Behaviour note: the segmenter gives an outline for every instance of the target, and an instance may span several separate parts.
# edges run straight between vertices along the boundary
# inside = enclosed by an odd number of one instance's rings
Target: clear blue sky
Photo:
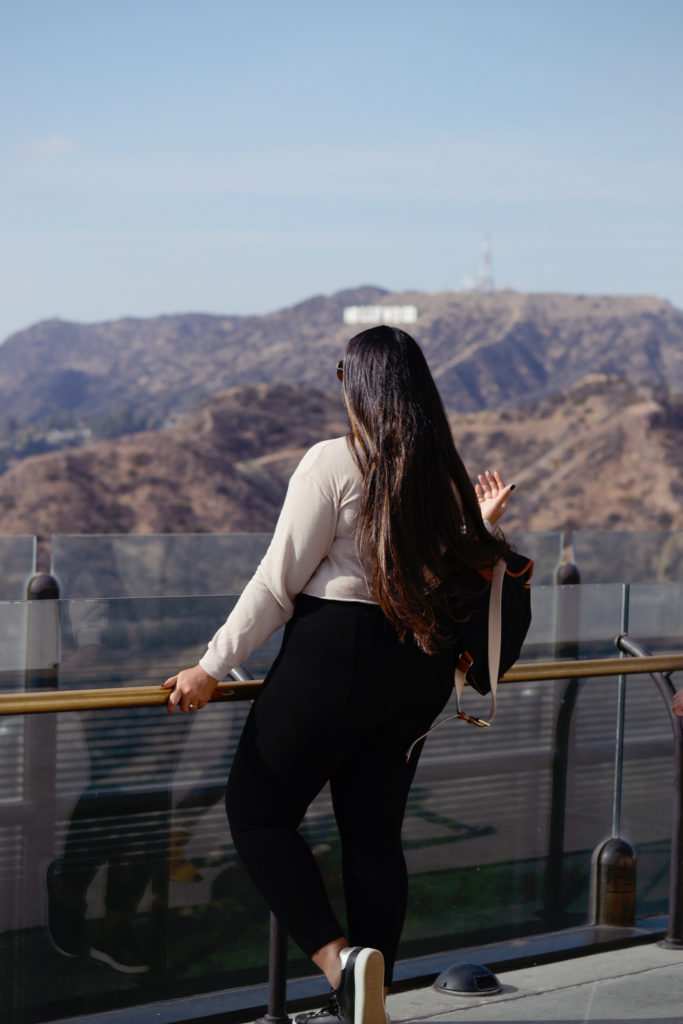
[[[259,313],[360,283],[425,290],[456,288],[479,266],[485,230],[491,229],[495,282],[521,290],[656,294],[683,306],[683,0],[313,0],[3,0],[0,48],[0,337],[52,315],[83,322],[172,312]]]

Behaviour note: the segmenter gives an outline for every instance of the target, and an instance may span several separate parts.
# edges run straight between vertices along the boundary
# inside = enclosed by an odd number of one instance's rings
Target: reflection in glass
[[[248,704],[214,704],[196,716],[166,715],[164,707],[0,718],[3,788],[0,797],[0,1019],[9,1024],[55,1019],[265,981],[267,966],[267,913],[236,861],[222,807],[224,785]],[[554,876],[559,882],[552,918],[546,914],[557,716],[569,685],[565,681],[510,684],[501,688],[498,716],[492,730],[477,730],[453,721],[436,732],[427,743],[408,806],[404,835],[411,881],[411,902],[400,956],[406,957],[583,923],[589,919],[591,853],[610,831],[616,704],[615,679],[581,681],[566,752],[568,772],[563,846]],[[61,601],[50,611],[58,627],[58,645],[39,645],[31,659],[34,679],[58,656],[60,688],[159,684],[181,664],[193,664],[235,599],[217,596],[83,598]],[[628,679],[622,832],[639,851],[638,914],[662,913],[665,908],[672,766],[670,724],[648,678]],[[533,587],[534,621],[525,657],[552,657],[559,646],[578,648],[582,657],[613,653],[620,622],[620,585],[582,585],[569,588]],[[632,633],[642,628],[654,646],[670,647],[681,626],[682,587],[631,588]],[[329,797],[324,791],[312,806],[303,828],[339,905],[340,852]],[[275,653],[277,639],[249,663],[254,676],[261,677]],[[310,966],[294,953],[289,974],[310,974]],[[14,605],[0,605],[0,621],[11,622]],[[474,712],[488,702],[473,693],[468,699]]]

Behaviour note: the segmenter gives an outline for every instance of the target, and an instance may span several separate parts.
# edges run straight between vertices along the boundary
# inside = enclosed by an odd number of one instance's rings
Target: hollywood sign
[[[351,306],[344,308],[343,315],[344,324],[398,323],[403,324],[415,323],[418,315],[417,307],[413,305],[403,306]]]

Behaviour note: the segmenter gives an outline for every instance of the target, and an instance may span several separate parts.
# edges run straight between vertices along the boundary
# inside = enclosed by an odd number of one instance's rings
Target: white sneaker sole
[[[147,973],[150,969],[149,965],[141,964],[126,964],[118,960],[111,954],[104,950],[101,950],[95,947],[91,947],[89,953],[90,957],[109,966],[118,972],[133,975]]]
[[[340,956],[343,972],[343,979],[340,994],[340,1000],[346,1024],[386,1024],[387,1019],[384,1003],[384,960],[380,951],[366,947],[354,947],[343,950]]]

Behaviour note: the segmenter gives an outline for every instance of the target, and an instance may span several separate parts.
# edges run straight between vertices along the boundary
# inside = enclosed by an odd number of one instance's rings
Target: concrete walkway
[[[465,997],[439,991],[430,986],[412,988],[389,997],[388,1008],[392,1023],[431,1022],[438,1024],[490,1024],[511,1022],[569,1024],[636,1024],[651,1022],[662,1024],[683,1024],[683,950],[667,950],[650,941],[643,944],[586,955],[580,955],[537,966],[496,971],[496,975],[503,987],[498,995]],[[79,1016],[52,1022],[58,1024],[129,1024],[199,1024],[203,1021],[252,1020],[244,1011],[247,1005],[254,1005],[254,994],[265,995],[263,985],[249,989],[210,993],[173,1001],[125,1008],[91,1016]],[[297,1005],[297,988],[307,989],[308,1008],[311,1008],[310,979],[294,980],[288,1009],[290,1020],[305,1006]],[[447,966],[458,962],[457,956],[447,958]]]
[[[512,1022],[570,1024],[597,1022],[604,1024],[635,1024],[654,1021],[660,1024],[683,1024],[683,950],[666,950],[654,943],[587,955],[549,964],[496,973],[504,988],[499,994],[488,996],[456,996],[430,987],[415,989],[388,997],[388,1009],[392,1022],[429,1021],[458,1024],[481,1022]]]

